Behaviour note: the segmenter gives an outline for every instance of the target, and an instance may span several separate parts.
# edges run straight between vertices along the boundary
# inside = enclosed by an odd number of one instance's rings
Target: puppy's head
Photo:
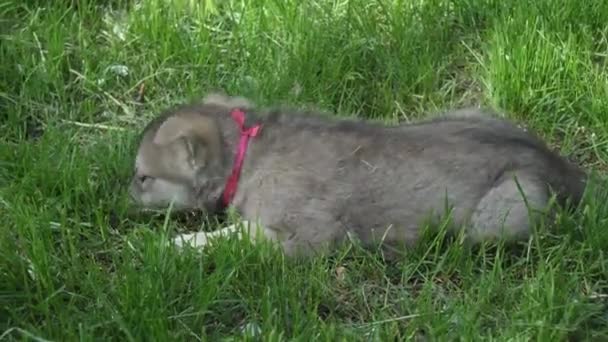
[[[182,108],[176,111],[162,115],[146,127],[138,147],[134,168],[134,175],[131,181],[129,192],[135,203],[145,208],[164,208],[172,204],[175,211],[197,209],[209,212],[215,212],[224,186],[225,167],[222,149],[222,135],[216,114],[227,115],[232,108],[250,109],[253,105],[247,99],[216,94],[211,94],[203,99],[202,104]]]
[[[145,130],[138,147],[134,168],[134,172],[129,191],[132,198],[136,203],[146,208],[160,208],[169,206],[173,202],[174,209],[205,209],[205,188],[210,185],[207,178],[215,173],[214,167],[219,160],[220,144],[220,137],[217,124],[212,118],[204,116],[194,110],[188,110],[171,114],[154,122]]]

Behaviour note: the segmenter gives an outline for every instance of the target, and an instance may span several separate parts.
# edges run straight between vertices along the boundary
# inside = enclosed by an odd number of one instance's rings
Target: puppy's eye
[[[140,175],[139,177],[138,175],[138,180],[142,185],[146,183],[147,182],[151,181],[153,178],[149,176],[145,175]]]

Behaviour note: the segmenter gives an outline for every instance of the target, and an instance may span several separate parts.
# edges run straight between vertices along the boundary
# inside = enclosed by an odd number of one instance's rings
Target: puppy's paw
[[[198,233],[184,234],[180,234],[175,237],[169,242],[181,250],[185,246],[189,246],[195,248],[202,248],[208,244],[207,234],[203,232],[196,232]]]

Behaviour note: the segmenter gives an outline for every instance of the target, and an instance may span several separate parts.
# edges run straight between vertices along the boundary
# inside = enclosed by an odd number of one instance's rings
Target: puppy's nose
[[[131,200],[136,202],[137,200],[136,192],[134,188],[132,182],[128,187],[127,191]]]

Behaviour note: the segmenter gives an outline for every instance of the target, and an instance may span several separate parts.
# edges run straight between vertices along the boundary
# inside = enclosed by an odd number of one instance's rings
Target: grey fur
[[[465,239],[472,243],[504,237],[511,239],[527,239],[537,218],[529,208],[546,211],[553,190],[559,203],[563,205],[569,200],[575,205],[580,201],[586,184],[585,172],[550,150],[540,139],[505,120],[493,117],[491,112],[470,108],[446,113],[441,117],[409,124],[389,126],[364,121],[331,119],[318,113],[287,109],[258,110],[247,100],[213,95],[200,104],[184,106],[166,112],[144,129],[136,164],[136,173],[131,186],[132,197],[143,206],[167,206],[169,199],[175,199],[178,208],[195,208],[213,214],[219,210],[217,203],[231,169],[238,131],[228,112],[235,106],[246,107],[249,124],[258,122],[263,125],[261,134],[252,140],[243,167],[238,190],[233,205],[245,220],[261,222],[263,234],[280,243],[285,253],[292,255],[325,251],[349,236],[354,236],[365,245],[372,245],[380,239],[385,247],[397,248],[414,245],[419,239],[425,223],[438,223],[449,211],[452,221],[451,232],[464,228]],[[152,142],[160,126],[169,118],[186,114],[186,122],[206,119],[222,143],[215,148],[204,143],[210,139],[190,125],[178,142],[158,147]],[[141,179],[144,175],[149,177],[142,184]]]

